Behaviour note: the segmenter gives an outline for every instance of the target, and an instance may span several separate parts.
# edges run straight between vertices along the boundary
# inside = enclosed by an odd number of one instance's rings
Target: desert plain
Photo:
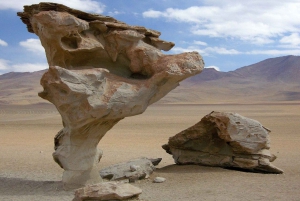
[[[247,200],[283,200],[296,201],[300,200],[300,112],[299,101],[280,102],[275,102],[236,104],[232,103],[224,104],[162,104],[158,103],[151,106],[141,115],[126,118],[120,122],[107,133],[98,145],[104,154],[98,166],[99,170],[107,166],[143,156],[151,158],[162,158],[161,162],[149,179],[138,181],[132,184],[144,190],[139,199],[146,201],[180,201],[185,200],[189,201],[212,200],[220,201]],[[49,104],[37,104],[33,105],[0,105],[0,161],[0,200],[14,201],[29,200],[33,201],[62,200],[73,200],[75,191],[64,191],[62,187],[61,178],[63,171],[52,159],[52,153],[54,149],[53,140],[54,136],[62,127],[60,116],[54,107]],[[170,137],[200,121],[200,119],[212,111],[218,111],[235,112],[247,117],[255,119],[271,130],[270,136],[271,140],[271,152],[278,157],[272,164],[284,170],[284,174],[265,174],[246,172],[215,167],[209,167],[193,165],[175,165],[171,155],[167,154],[161,147]],[[153,178],[157,176],[163,177],[167,180],[160,184],[152,183]]]

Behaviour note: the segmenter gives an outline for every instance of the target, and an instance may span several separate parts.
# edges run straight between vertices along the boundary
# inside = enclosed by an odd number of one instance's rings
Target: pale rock
[[[136,197],[142,193],[142,190],[132,185],[127,183],[115,182],[102,182],[104,183],[100,183],[92,185],[88,185],[85,187],[76,190],[75,193],[75,198],[72,200],[74,201],[95,200],[93,201],[100,200],[98,201],[111,200],[125,200],[131,198]]]
[[[138,171],[140,168],[140,166],[136,165],[130,165],[130,170],[133,172]]]
[[[258,121],[248,118],[247,118],[235,113],[217,112],[211,112],[211,113],[202,118],[200,122],[170,138],[168,144],[163,145],[163,148],[170,154],[172,154],[176,164],[196,164],[208,166],[214,166],[230,168],[238,168],[256,172],[271,173],[283,173],[283,171],[270,163],[277,158],[269,152],[270,146],[269,134],[270,130],[261,125]]]
[[[166,179],[162,177],[155,177],[153,181],[155,183],[162,183],[166,181]]]
[[[34,33],[38,36],[45,51],[50,70],[43,75],[41,81],[44,91],[38,95],[54,104],[62,117],[63,129],[55,136],[55,151],[53,155],[54,160],[64,169],[63,180],[64,188],[72,188],[101,181],[100,176],[96,176],[97,169],[96,165],[100,160],[102,152],[96,148],[99,142],[108,130],[125,117],[136,115],[143,113],[149,105],[159,100],[178,85],[180,81],[199,73],[203,70],[204,64],[202,57],[196,52],[192,52],[175,55],[164,55],[161,50],[169,50],[175,44],[158,39],[160,32],[138,26],[130,26],[111,17],[88,13],[73,9],[60,4],[52,3],[41,3],[28,6],[24,6],[24,11],[17,14],[27,26],[28,31]]]
[[[155,167],[150,159],[143,157],[140,158],[131,160],[130,161],[117,164],[110,166],[105,168],[100,171],[100,174],[103,179],[107,179],[112,181],[117,180],[125,180],[129,179],[130,182],[134,182],[137,180],[139,180],[147,178],[151,175],[156,168]]]

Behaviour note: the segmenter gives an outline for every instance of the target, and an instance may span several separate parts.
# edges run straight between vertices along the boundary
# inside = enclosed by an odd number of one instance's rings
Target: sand
[[[209,200],[223,201],[242,200],[300,200],[300,103],[266,103],[268,104],[238,105],[234,104],[220,105],[156,105],[149,107],[145,113],[141,115],[124,119],[105,135],[98,146],[103,150],[104,155],[99,164],[99,169],[116,163],[122,162],[142,156],[155,158],[160,157],[164,158],[156,171],[149,180],[133,183],[144,190],[140,198],[146,201],[179,201],[186,200],[190,201]],[[62,128],[59,114],[50,106],[0,106],[0,200],[11,200],[16,201],[33,200],[72,200],[75,192],[62,190],[61,178],[63,170],[52,160],[53,144],[53,136]],[[283,175],[253,173],[237,171],[213,167],[206,167],[193,165],[183,166],[174,165],[173,158],[160,147],[167,142],[168,138],[198,122],[205,115],[214,110],[236,112],[244,116],[256,119],[271,130],[271,152],[278,156],[274,164],[285,171]],[[167,178],[166,182],[160,184],[152,183],[152,179],[157,176]]]

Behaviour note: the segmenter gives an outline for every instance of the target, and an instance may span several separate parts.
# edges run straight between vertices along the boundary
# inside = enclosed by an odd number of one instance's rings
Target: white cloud
[[[103,13],[105,7],[106,6],[101,3],[97,1],[93,0],[70,0],[66,1],[62,0],[51,0],[51,2],[56,3],[64,4],[65,5],[72,8],[90,12],[101,13]],[[0,10],[11,9],[20,11],[23,10],[23,5],[27,5],[36,4],[40,3],[40,0],[23,0],[21,4],[20,1],[12,0],[4,1],[6,0],[1,0],[0,3]]]
[[[8,46],[7,42],[5,42],[5,41],[0,39],[0,46]]]
[[[32,72],[41,70],[46,69],[48,68],[48,64],[44,63],[23,63],[21,64],[15,64],[11,66],[12,71],[19,72]]]
[[[210,53],[215,53],[225,55],[233,55],[240,54],[242,53],[234,49],[228,49],[221,47],[208,47],[204,49],[205,52]]]
[[[300,55],[300,49],[272,49],[268,50],[255,50],[246,52],[246,54],[255,55],[270,55],[274,56],[281,55]]]
[[[8,60],[0,59],[0,70],[5,70],[9,69],[9,61]]]
[[[208,66],[204,68],[212,68],[218,71],[220,71],[220,68],[216,66]]]
[[[163,13],[159,11],[155,11],[151,9],[150,10],[143,12],[143,17],[150,18],[158,18],[164,15]]]
[[[0,59],[0,71],[11,72],[32,72],[41,70],[49,68],[47,63],[26,63],[12,64],[12,62],[4,59]]]
[[[233,49],[228,49],[221,47],[208,47],[201,49],[197,47],[193,46],[189,46],[185,48],[181,47],[174,47],[174,48],[170,50],[174,53],[179,53],[196,51],[200,54],[204,56],[212,56],[213,54],[226,55],[237,55],[241,54],[256,55],[268,55],[272,56],[285,55],[300,55],[300,48],[292,49],[273,49],[261,50],[243,51],[243,52]]]
[[[268,44],[273,43],[276,38],[292,33],[300,32],[300,14],[299,9],[300,5],[300,1],[290,0],[267,0],[263,1],[259,0],[244,1],[230,0],[219,1],[215,0],[206,0],[204,6],[194,6],[184,9],[179,9],[169,8],[164,11],[149,10],[143,13],[143,17],[150,17],[154,18],[163,17],[171,21],[182,22],[186,24],[190,24],[191,32],[196,35],[237,39],[255,44]]]
[[[205,55],[210,55],[216,53],[216,54],[227,55],[234,55],[241,54],[243,53],[234,49],[228,49],[221,47],[207,47],[203,49],[199,49],[199,48],[192,46],[190,46],[186,48],[179,47],[175,47],[170,51],[173,51],[175,53],[189,52],[196,51],[200,53],[198,54]]]
[[[299,33],[292,33],[292,34],[288,36],[284,36],[280,41],[280,43],[286,44],[291,46],[296,47],[300,45],[300,38]]]
[[[194,41],[194,44],[203,46],[207,46],[207,43],[202,41]]]
[[[40,53],[44,54],[45,52],[43,46],[42,47],[41,43],[39,39],[35,39],[32,38],[28,39],[26,41],[22,41],[19,43],[20,45],[21,46],[32,52],[37,53],[41,54]]]
[[[122,12],[115,10],[116,11],[112,11],[108,12],[109,17],[110,16],[114,16],[122,14],[124,14],[124,12]]]
[[[198,49],[197,47],[188,46],[190,47],[185,48],[179,47],[175,47],[171,49],[171,52],[176,53],[190,52],[195,51],[202,55],[206,54],[205,53],[202,49]]]

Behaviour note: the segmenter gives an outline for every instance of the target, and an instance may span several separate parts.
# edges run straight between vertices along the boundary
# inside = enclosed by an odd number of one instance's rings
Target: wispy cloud
[[[245,54],[256,55],[268,55],[272,56],[285,55],[300,55],[300,49],[270,49],[268,50],[254,50],[246,52],[245,53]]]
[[[12,64],[12,62],[8,60],[2,59],[0,59],[0,71],[5,71],[12,72],[10,71],[19,72],[32,72],[40,70],[46,69],[48,68],[48,64],[46,63],[22,63]]]
[[[280,43],[287,45],[287,46],[296,47],[300,48],[300,38],[299,33],[292,33],[292,34],[288,36],[284,36],[280,41]]]
[[[105,9],[105,5],[95,0],[70,0],[66,1],[62,0],[50,0],[52,1],[50,2],[63,4],[72,8],[73,8],[85,11],[99,13],[103,13],[104,9]],[[40,3],[40,0],[23,0],[21,4],[20,1],[10,0],[6,1],[2,0],[0,2],[0,10],[11,9],[20,11],[23,10],[23,5],[27,5],[36,4]]]
[[[120,12],[120,11],[115,10],[113,11],[108,12],[109,17],[110,16],[114,16],[122,14],[124,14],[124,12]]]
[[[196,46],[189,46],[185,48],[183,47],[174,47],[171,51],[174,53],[190,52],[195,51],[199,52],[201,55],[206,56],[211,56],[215,54],[222,55],[242,55],[240,54],[249,55],[267,55],[271,56],[288,55],[300,55],[300,48],[290,49],[284,49],[280,48],[276,49],[268,49],[262,50],[256,49],[258,50],[244,51],[240,51],[233,49],[227,49],[223,47],[207,47],[202,49]]]
[[[233,55],[242,54],[242,52],[240,52],[234,49],[227,49],[223,47],[208,47],[201,49],[198,47],[194,46],[190,46],[186,48],[178,47],[174,47],[171,51],[175,53],[189,52],[196,51],[203,55],[219,54],[222,55]]]
[[[288,0],[284,1],[280,0],[264,1],[255,0],[247,1],[239,1],[233,0],[217,1],[213,0],[211,1],[205,1],[205,6],[193,6],[185,9],[169,8],[163,11],[153,10],[149,10],[143,13],[143,16],[149,18],[165,18],[171,21],[186,23],[190,23],[190,30],[193,34],[203,36],[229,38],[237,39],[260,45],[273,43],[276,38],[294,32],[300,32],[300,14],[299,9],[300,5],[300,1]]]
[[[5,70],[9,69],[9,61],[8,60],[0,59],[0,70]]]
[[[216,66],[208,66],[204,68],[212,68],[218,71],[220,71],[220,68]]]
[[[8,43],[3,40],[0,39],[0,46],[8,46]]]
[[[207,46],[207,43],[202,41],[194,41],[192,42],[196,45]]]
[[[43,46],[42,47],[41,43],[39,39],[35,39],[32,38],[28,39],[26,41],[22,41],[19,43],[20,45],[21,46],[32,52],[42,54],[46,53],[45,52]]]
[[[13,69],[13,71],[22,72],[32,72],[41,70],[46,69],[48,68],[48,64],[44,63],[23,63],[21,64],[15,64],[11,66],[11,69]]]

